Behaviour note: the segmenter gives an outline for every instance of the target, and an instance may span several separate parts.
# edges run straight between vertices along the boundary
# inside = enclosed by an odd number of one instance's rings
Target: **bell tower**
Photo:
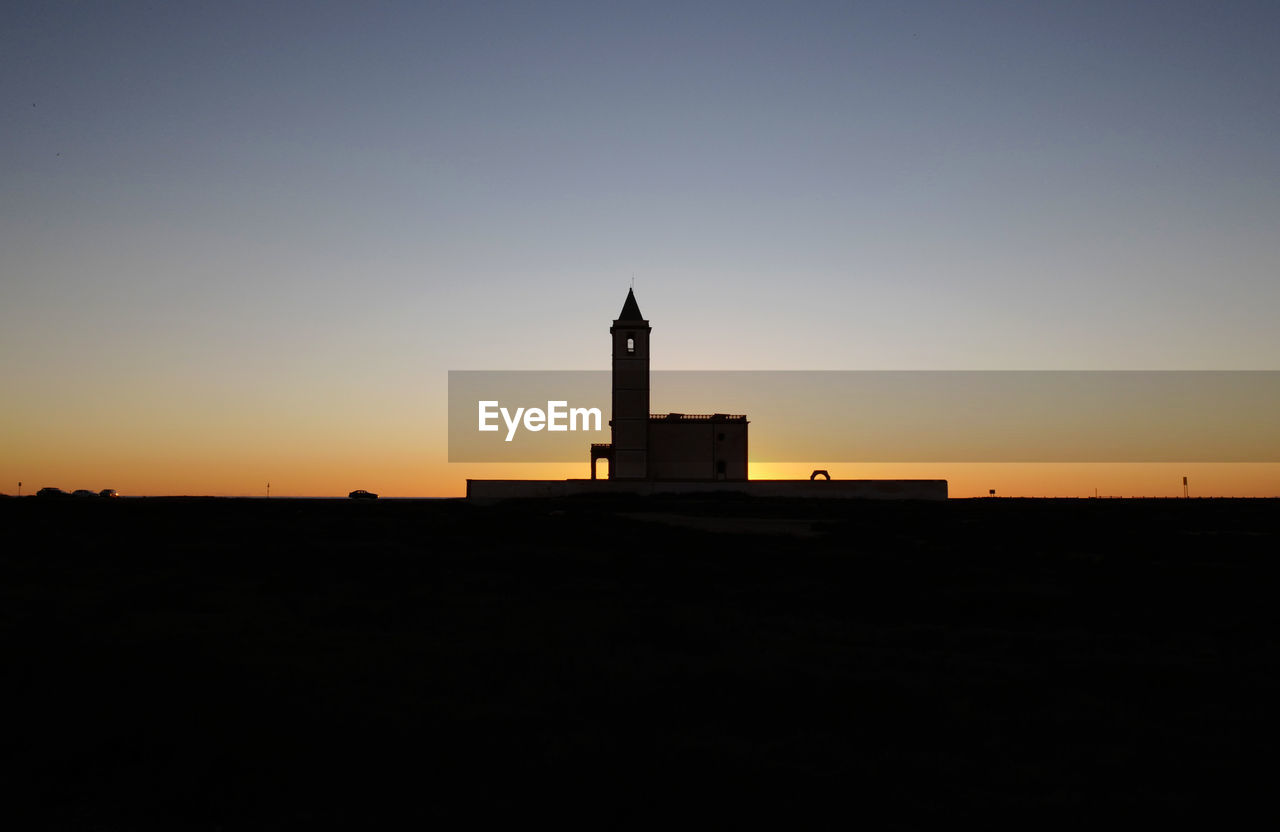
[[[609,468],[609,479],[646,479],[648,475],[648,446],[650,391],[649,367],[650,361],[649,345],[651,328],[640,312],[633,291],[629,290],[621,313],[610,328],[612,339],[612,412],[611,425],[613,458]]]

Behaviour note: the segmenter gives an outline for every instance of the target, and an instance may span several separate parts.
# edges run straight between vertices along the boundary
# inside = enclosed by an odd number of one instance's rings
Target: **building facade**
[[[608,460],[608,479],[679,481],[743,481],[747,480],[748,422],[745,415],[723,414],[697,415],[677,413],[650,414],[650,324],[641,314],[633,291],[629,291],[620,314],[611,327],[612,355],[611,443],[591,446],[591,477],[596,480],[598,460]]]

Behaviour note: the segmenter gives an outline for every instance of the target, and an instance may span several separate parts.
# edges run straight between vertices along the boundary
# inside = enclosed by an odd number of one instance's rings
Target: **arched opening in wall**
[[[628,337],[626,341],[626,348],[628,354],[633,354],[635,351],[635,342],[633,337]]]
[[[612,445],[608,443],[592,443],[590,451],[590,471],[592,480],[600,478],[609,478],[610,474],[609,466],[613,452]],[[602,471],[598,464],[601,460],[605,463]]]

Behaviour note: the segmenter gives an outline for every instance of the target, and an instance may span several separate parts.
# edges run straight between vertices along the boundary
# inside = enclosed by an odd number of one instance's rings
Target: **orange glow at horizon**
[[[230,455],[104,454],[96,457],[51,461],[31,466],[9,457],[3,467],[9,478],[0,493],[16,494],[19,480],[24,494],[32,494],[41,487],[52,486],[66,490],[116,488],[125,496],[265,496],[268,481],[272,497],[333,497],[361,487],[388,497],[462,497],[466,479],[589,479],[589,464],[450,464],[441,460],[386,451],[376,454],[291,455],[271,461],[275,464],[255,463]],[[945,464],[751,463],[750,479],[807,479],[815,468],[827,469],[834,479],[946,479],[951,498],[985,497],[992,488],[999,497],[1093,497],[1148,497],[1181,497],[1183,476],[1188,477],[1192,497],[1280,497],[1280,464],[1078,464],[951,463]]]
[[[584,443],[581,462],[536,464],[448,463],[444,403],[424,390],[360,399],[335,393],[304,395],[301,389],[278,390],[262,399],[260,414],[220,405],[217,390],[195,386],[182,398],[140,395],[130,400],[129,408],[95,412],[86,397],[45,413],[22,407],[22,399],[0,415],[0,494],[32,493],[48,485],[66,490],[116,488],[124,495],[265,496],[268,481],[273,496],[342,496],[357,488],[392,497],[462,497],[466,479],[558,479],[590,477],[588,449]],[[749,464],[751,479],[806,479],[814,468],[828,469],[835,479],[947,479],[951,497],[980,497],[995,489],[998,496],[1112,496],[1182,496],[1182,476],[1189,476],[1191,496],[1280,497],[1280,463],[1225,464],[937,463],[837,463],[820,461]]]
[[[1191,497],[1280,497],[1280,463],[951,463],[855,464],[752,463],[749,467],[751,479],[806,479],[815,468],[827,469],[834,479],[947,479],[950,498],[986,497],[993,488],[997,497],[1093,497],[1148,497],[1182,497],[1182,477],[1188,477]]]
[[[0,417],[0,492],[30,494],[47,485],[65,490],[115,488],[123,495],[264,496],[269,481],[272,496],[343,496],[353,489],[366,489],[388,497],[463,497],[466,479],[545,479],[590,478],[586,446],[581,462],[536,464],[448,463],[444,447],[443,405],[418,394],[412,399],[382,401],[380,410],[371,416],[350,403],[321,412],[302,424],[268,411],[259,422],[240,414],[202,410],[203,400],[158,414],[147,407],[157,400],[141,399],[130,412],[116,412],[112,417],[79,419],[80,407],[41,417],[16,407]],[[1127,463],[950,463],[872,464],[819,462],[750,463],[751,479],[806,479],[814,468],[828,469],[835,479],[947,479],[950,497],[981,497],[994,488],[998,496],[1055,497],[1120,496],[1182,496],[1182,476],[1189,477],[1192,497],[1280,497],[1280,463],[1225,464]]]

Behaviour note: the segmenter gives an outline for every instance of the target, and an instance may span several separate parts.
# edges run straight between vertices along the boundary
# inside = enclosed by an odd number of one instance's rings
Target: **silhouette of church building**
[[[821,499],[946,500],[948,492],[947,480],[834,480],[824,469],[807,479],[748,480],[748,421],[745,415],[717,414],[650,413],[650,324],[642,315],[633,292],[629,291],[621,312],[611,326],[612,364],[611,442],[594,444],[590,447],[591,479],[539,480],[467,479],[467,499],[481,505],[513,499],[534,499],[604,495],[619,496],[736,494],[765,499],[817,498]],[[602,459],[608,463],[608,479],[598,479],[597,466]]]
[[[611,442],[591,445],[591,478],[596,480],[598,460],[607,460],[609,480],[713,481],[747,481],[748,423],[746,416],[721,413],[698,415],[680,413],[650,414],[650,338],[652,327],[641,313],[633,291],[629,290],[621,312],[610,328],[612,340],[612,385]]]

